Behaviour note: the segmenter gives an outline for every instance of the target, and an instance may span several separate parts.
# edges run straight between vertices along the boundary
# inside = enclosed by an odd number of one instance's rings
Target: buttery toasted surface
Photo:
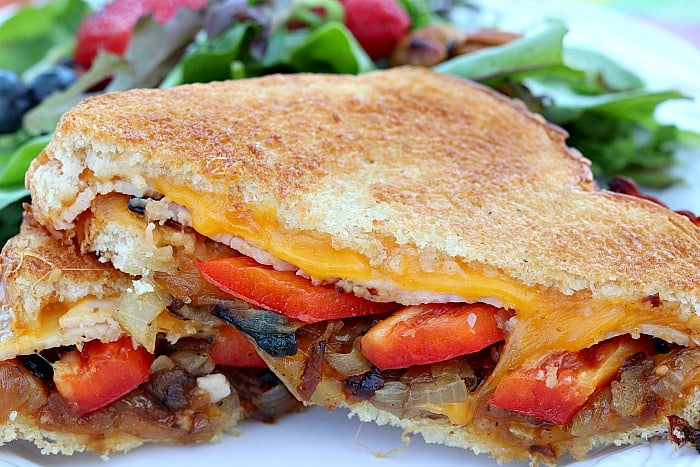
[[[113,268],[110,264],[102,262],[93,254],[81,254],[78,245],[70,239],[52,236],[34,222],[25,220],[22,224],[20,233],[9,240],[2,250],[2,264],[7,303],[20,303],[20,309],[15,311],[25,321],[29,322],[36,318],[41,307],[46,305],[49,301],[70,303],[89,295],[100,298],[120,293],[131,284],[131,278]]]
[[[285,242],[260,243],[263,231],[326,242],[335,251],[350,251],[362,258],[364,265],[389,277],[417,270],[448,273],[457,267],[527,286],[556,290],[567,295],[583,289],[602,297],[625,295],[635,299],[658,293],[661,300],[678,302],[687,311],[699,311],[700,233],[687,219],[648,201],[597,190],[586,160],[565,145],[566,133],[482,86],[422,69],[402,68],[353,76],[300,74],[187,86],[165,90],[138,90],[89,98],[63,117],[49,146],[33,164],[27,176],[38,220],[56,229],[69,229],[98,192],[120,191],[139,196],[156,192],[185,205],[192,213],[193,227],[209,236],[236,235],[287,261]],[[211,219],[233,219],[248,226],[233,233],[206,222]],[[305,265],[336,261],[333,256],[306,248]],[[348,279],[367,279],[366,271]]]
[[[54,237],[35,223],[30,213],[22,224],[20,233],[7,242],[0,257],[2,268],[2,312],[0,316],[0,360],[56,346],[77,344],[91,339],[116,340],[122,332],[118,325],[111,317],[110,301],[122,294],[132,281],[130,277],[107,264],[100,262],[94,254],[81,254],[77,245],[71,239]]]

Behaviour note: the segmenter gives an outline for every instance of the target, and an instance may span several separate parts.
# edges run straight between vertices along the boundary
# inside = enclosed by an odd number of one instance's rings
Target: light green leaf
[[[167,86],[178,84],[224,80],[231,78],[231,63],[236,59],[249,38],[250,31],[254,26],[250,23],[237,23],[212,39],[200,44],[182,60],[178,66],[179,82],[175,81],[173,75],[166,78]]]
[[[517,73],[521,74],[534,72],[541,69],[555,68],[560,70],[564,68],[563,53],[563,38],[567,31],[567,27],[560,21],[550,20],[541,24],[535,29],[530,31],[522,38],[503,45],[481,49],[475,52],[458,56],[434,66],[435,70],[440,72],[478,80],[483,80],[506,77]]]
[[[585,80],[570,83],[573,88],[582,93],[600,93],[626,91],[644,88],[644,83],[638,76],[602,54],[594,51],[577,48],[567,47],[564,52],[564,62],[571,68],[585,71]]]
[[[54,62],[63,58],[69,57],[74,45],[76,31],[82,19],[90,10],[87,4],[80,0],[56,0],[41,6],[30,5],[23,7],[15,14],[0,25],[0,68],[10,69],[18,73],[22,73],[30,67],[40,62],[48,64],[47,56]]]
[[[0,210],[19,200],[29,195],[29,191],[25,188],[23,184],[19,184],[6,187],[0,187]]]
[[[349,31],[342,23],[331,21],[312,31],[307,38],[306,42],[292,53],[288,65],[296,71],[356,74],[373,70],[375,67],[372,61]]]
[[[10,155],[6,162],[0,164],[0,186],[10,185],[24,182],[24,175],[31,162],[43,149],[52,137],[49,135],[34,138],[22,145]]]
[[[97,57],[88,71],[66,90],[54,93],[39,105],[28,112],[23,118],[24,128],[30,135],[39,135],[53,132],[61,116],[69,109],[77,104],[88,95],[87,90],[116,73],[127,73],[132,69],[129,63],[122,57],[107,53],[101,52]]]

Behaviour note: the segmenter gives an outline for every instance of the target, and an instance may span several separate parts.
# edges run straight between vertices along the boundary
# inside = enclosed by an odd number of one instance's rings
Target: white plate
[[[240,427],[240,437],[226,436],[220,443],[183,447],[147,446],[123,455],[113,455],[105,467],[165,465],[171,467],[202,465],[281,465],[286,467],[315,465],[404,467],[429,465],[452,466],[495,467],[497,463],[485,456],[478,456],[463,450],[424,443],[419,436],[412,437],[408,447],[402,442],[400,430],[361,423],[355,419],[347,419],[347,411],[339,410],[329,413],[319,407],[289,416],[272,425],[245,421]],[[700,51],[669,33],[629,16],[594,5],[560,0],[489,0],[489,8],[509,12],[501,18],[503,26],[517,31],[543,17],[561,17],[566,21],[571,31],[567,38],[568,43],[604,51],[644,77],[650,87],[659,89],[673,87],[693,96],[700,96]],[[668,442],[661,440],[632,447],[612,450],[585,461],[571,464],[576,467],[611,466],[645,466],[672,465],[676,467],[700,466],[700,456],[691,448],[676,449]],[[16,442],[0,449],[0,465],[33,466],[87,466],[100,462],[99,456],[84,454],[71,457],[43,456],[29,443]],[[700,213],[700,154],[688,152],[682,154],[682,163],[678,170],[688,181],[687,185],[658,193],[659,197],[675,209],[690,209]],[[659,113],[664,118],[700,131],[700,107],[697,102],[683,102],[668,106]]]

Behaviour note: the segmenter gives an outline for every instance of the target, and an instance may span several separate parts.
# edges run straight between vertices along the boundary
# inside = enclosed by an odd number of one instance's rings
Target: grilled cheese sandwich
[[[565,144],[566,134],[519,104],[473,83],[418,68],[400,68],[352,76],[298,74],[159,90],[141,90],[90,98],[63,117],[52,142],[32,165],[27,177],[37,220],[50,228],[80,238],[81,247],[144,279],[173,300],[210,303],[213,313],[241,327],[258,344],[261,355],[304,403],[349,407],[364,418],[387,421],[441,442],[490,452],[501,461],[529,459],[549,464],[568,452],[580,458],[596,444],[629,442],[665,432],[668,414],[687,418],[698,406],[698,375],[678,372],[684,361],[696,359],[700,309],[700,232],[687,218],[647,200],[598,189],[586,159]],[[174,279],[185,271],[200,280],[204,271],[189,270],[195,261],[206,261],[193,246],[211,240],[257,260],[269,276],[292,272],[314,287],[335,289],[374,302],[392,302],[401,314],[412,307],[452,303],[466,308],[479,303],[508,311],[512,317],[492,330],[499,339],[476,352],[422,366],[384,370],[361,349],[371,330],[387,322],[388,314],[325,320],[326,328],[287,315],[251,292],[226,286],[227,277],[206,277],[223,294],[208,302]],[[285,339],[294,339],[295,353],[275,354],[259,339],[265,332],[241,325],[240,306],[228,304],[241,298],[261,316],[269,310],[283,315]],[[533,396],[524,404],[537,405],[537,392],[566,387],[568,400],[550,403],[555,407],[511,407],[497,396],[511,380],[532,382]],[[128,244],[116,240],[122,214],[102,207],[107,197],[126,209],[132,199],[143,205],[135,215],[145,219]],[[157,248],[172,246],[162,261],[141,255],[141,240],[152,242],[155,232]],[[343,372],[331,364],[341,355],[357,357],[361,375]],[[448,399],[425,397],[423,376],[439,391],[458,388]],[[680,400],[668,398],[666,368],[677,379],[674,390],[684,395]],[[635,371],[648,388],[624,389],[630,371]],[[620,397],[635,398],[647,409],[618,409]],[[176,233],[194,238],[187,250],[168,230],[176,217]],[[583,416],[593,417],[594,433],[581,428]],[[401,397],[386,405],[390,387]],[[596,407],[606,407],[608,415],[590,415]],[[412,335],[430,326],[421,323]]]

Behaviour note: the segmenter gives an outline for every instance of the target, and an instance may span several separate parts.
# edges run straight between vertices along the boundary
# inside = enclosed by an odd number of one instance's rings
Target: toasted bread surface
[[[210,220],[232,219],[282,234],[280,238],[308,237],[329,244],[335,252],[349,251],[365,259],[370,269],[403,276],[419,271],[441,274],[455,267],[519,285],[537,294],[554,291],[557,297],[572,296],[570,309],[549,301],[541,316],[518,309],[496,376],[518,366],[523,359],[544,356],[554,348],[577,351],[616,334],[649,334],[685,346],[696,333],[700,299],[700,231],[682,216],[646,200],[600,190],[593,180],[588,161],[565,144],[566,134],[514,102],[474,83],[416,68],[402,68],[356,76],[293,75],[179,87],[171,90],[141,90],[90,98],[64,116],[51,143],[30,168],[27,179],[39,221],[55,229],[72,231],[80,214],[95,205],[101,194],[120,192],[136,196],[164,196],[184,205],[191,214],[192,226],[207,235],[236,235],[278,257],[288,246],[283,242],[259,244],[259,230],[247,238],[245,228],[234,232],[212,228]],[[423,432],[429,440],[490,451],[501,460],[528,457],[524,452],[504,452],[477,428],[424,419],[396,419],[363,402],[349,407],[361,416]],[[151,267],[138,260],[138,248],[123,248],[116,234],[120,222],[97,222],[91,235],[99,249],[127,257],[123,263],[147,275]],[[577,439],[564,448],[581,457],[596,443],[622,443],[657,434],[666,428],[660,417],[635,430]],[[552,319],[568,331],[580,329],[581,316],[604,309],[607,321],[590,325],[590,335],[573,337],[552,327]],[[333,262],[336,257],[307,250],[311,262]],[[686,407],[697,408],[697,396],[688,397]]]
[[[658,293],[661,299],[680,302],[686,310],[699,310],[700,232],[685,218],[645,200],[596,189],[587,160],[565,145],[566,134],[516,103],[468,81],[416,68],[402,68],[353,76],[299,74],[187,86],[166,90],[137,90],[88,99],[64,116],[51,143],[30,169],[27,180],[40,221],[57,229],[67,229],[96,193],[119,190],[142,196],[156,190],[172,198],[185,188],[197,194],[190,206],[196,223],[212,213],[229,218],[271,221],[267,227],[291,235],[304,234],[330,243],[335,250],[359,253],[376,270],[405,275],[407,258],[413,268],[437,272],[454,263],[484,275],[513,280],[526,286],[550,288],[566,294],[588,289],[593,295],[641,297]],[[320,255],[313,262],[333,261]]]
[[[1,257],[2,273],[2,312],[0,316],[0,359],[11,358],[19,354],[26,354],[49,347],[77,344],[90,339],[115,340],[122,332],[117,323],[109,317],[111,313],[100,306],[120,295],[133,282],[129,276],[100,261],[95,254],[81,254],[78,245],[71,239],[51,236],[48,232],[34,222],[28,213],[29,220],[23,221],[20,233],[9,240],[3,248]],[[82,300],[84,306],[77,306]]]

